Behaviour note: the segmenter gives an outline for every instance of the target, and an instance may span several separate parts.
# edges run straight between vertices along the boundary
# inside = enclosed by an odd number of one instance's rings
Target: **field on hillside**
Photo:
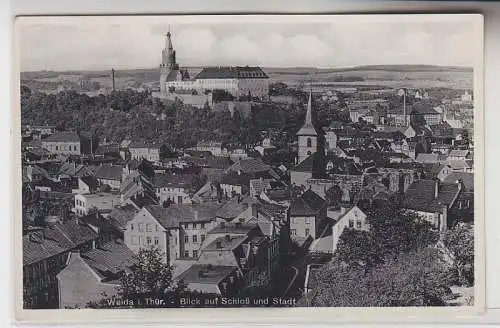
[[[472,89],[473,81],[473,69],[452,67],[398,65],[396,66],[361,66],[352,68],[332,69],[298,68],[263,68],[273,82],[283,82],[290,85],[308,84],[312,81],[314,85],[322,88],[331,86],[338,87],[365,87],[397,88],[401,87],[416,88],[437,88]],[[112,87],[111,71],[61,72],[44,71],[42,72],[27,72],[21,73],[21,80],[26,81],[32,81],[47,82],[52,84],[69,83],[79,84],[81,80],[87,80],[91,82],[97,82],[103,87]],[[138,69],[134,70],[115,70],[115,85],[117,89],[132,87],[148,86],[152,87],[158,86],[160,74],[159,69]],[[201,67],[188,67],[189,75],[193,78],[201,71]]]

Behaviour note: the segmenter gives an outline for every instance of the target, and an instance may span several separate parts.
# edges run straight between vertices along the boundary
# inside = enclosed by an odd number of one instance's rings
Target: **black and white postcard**
[[[280,308],[280,316],[290,317],[323,309],[355,318],[370,310],[390,316],[392,308],[420,313],[479,313],[484,307],[483,190],[483,21],[480,15],[419,15],[199,16],[154,16],[20,17],[15,22],[16,99],[14,121],[14,168],[16,304],[19,317],[42,322],[58,316],[77,316],[84,321],[110,314],[112,308],[122,319],[137,310],[150,309],[148,316],[168,320],[204,307],[218,313],[219,318],[249,315],[255,318]]]

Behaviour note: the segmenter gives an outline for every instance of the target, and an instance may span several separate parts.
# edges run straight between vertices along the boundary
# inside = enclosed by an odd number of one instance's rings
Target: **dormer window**
[[[311,138],[307,138],[307,147],[312,147],[312,142]]]

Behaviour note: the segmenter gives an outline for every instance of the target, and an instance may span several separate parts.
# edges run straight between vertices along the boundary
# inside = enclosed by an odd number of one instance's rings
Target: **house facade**
[[[90,145],[90,141],[78,134],[73,132],[59,132],[51,135],[45,139],[42,140],[42,148],[47,149],[51,154],[70,155],[81,155],[88,152],[86,145],[88,142]]]
[[[92,209],[96,209],[99,211],[110,211],[121,204],[120,196],[118,194],[112,193],[99,192],[94,194],[75,194],[75,200],[74,209],[75,213],[79,216],[84,216],[89,214]]]
[[[340,237],[344,230],[347,228],[356,230],[367,231],[369,230],[369,225],[367,221],[367,215],[360,209],[356,205],[348,209],[341,207],[341,215],[334,224],[332,228],[332,238],[333,242],[332,247],[332,253],[334,253],[337,248]]]
[[[290,238],[297,241],[304,240],[310,237],[315,240],[322,232],[325,227],[327,210],[326,201],[313,191],[309,189],[301,195],[293,199],[292,199],[290,207]]]

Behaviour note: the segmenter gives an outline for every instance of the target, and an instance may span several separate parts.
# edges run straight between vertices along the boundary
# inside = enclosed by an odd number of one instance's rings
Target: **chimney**
[[[440,183],[439,179],[436,178],[435,181],[434,196],[435,200],[436,199],[438,198]]]

